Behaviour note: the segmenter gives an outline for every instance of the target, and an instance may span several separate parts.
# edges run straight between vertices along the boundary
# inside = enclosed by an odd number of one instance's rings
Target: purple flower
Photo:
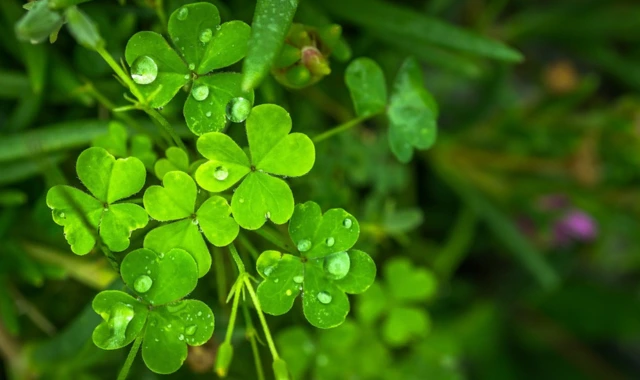
[[[597,225],[594,219],[584,211],[576,209],[573,209],[566,212],[554,225],[554,240],[557,245],[566,245],[572,241],[583,242],[588,242],[594,240],[597,234]]]

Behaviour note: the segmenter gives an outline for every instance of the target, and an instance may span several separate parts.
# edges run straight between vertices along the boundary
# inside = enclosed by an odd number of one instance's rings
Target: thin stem
[[[247,289],[251,297],[253,303],[255,307],[262,326],[269,349],[274,360],[280,359],[271,335],[269,328],[261,308],[259,301],[249,278],[245,276],[244,281]]]
[[[240,243],[241,244],[242,244],[252,257],[255,260],[257,260],[259,256],[259,252],[257,250],[245,235],[241,233],[241,234],[238,235]]]
[[[235,290],[232,308],[224,342],[230,343],[232,338],[234,328],[237,315],[237,311],[241,294],[242,287],[243,285],[243,281],[239,279],[234,286],[235,286]],[[240,276],[244,277],[245,275],[243,272]]]
[[[125,83],[131,92],[140,102],[144,102],[145,98],[131,78],[126,74],[122,68],[113,58],[107,50],[103,47],[96,49],[96,50],[122,81]]]
[[[173,140],[176,145],[185,151],[188,151],[186,147],[174,129],[169,123],[164,116],[154,109],[149,107],[144,107],[143,110],[151,117],[158,122],[158,123]]]
[[[265,225],[261,228],[255,231],[255,232],[281,249],[287,251],[291,248],[281,236],[274,231],[270,229]]]
[[[159,20],[162,26],[163,30],[167,31],[167,25],[168,25],[166,13],[164,7],[164,1],[162,0],[156,0],[154,6],[155,9]]]
[[[337,126],[314,137],[313,140],[314,143],[318,143],[323,141],[334,135],[345,131],[350,129],[355,126],[372,117],[376,115],[375,114],[371,115],[358,117]]]
[[[140,334],[136,339],[133,344],[125,362],[118,376],[117,380],[125,380],[127,377],[130,369],[133,363],[142,342],[143,338],[143,334]]]
[[[246,337],[250,342],[255,363],[258,380],[265,380],[264,372],[256,339],[256,331],[253,325],[251,317],[247,307],[246,303],[242,303],[242,308],[244,316],[246,323]]]
[[[220,305],[224,305],[227,292],[226,285],[227,285],[226,274],[226,270],[222,250],[216,247],[213,251],[213,257],[215,266],[216,274],[216,284],[218,296],[219,301]]]
[[[162,128],[169,134],[174,141],[176,145],[186,151],[186,147],[171,125],[169,123],[161,114],[154,109],[148,106],[147,100],[133,81],[124,71],[121,66],[117,63],[106,49],[102,48],[98,48],[97,51],[117,75],[120,80],[128,87],[131,92],[137,99],[140,104],[142,110],[159,123]]]
[[[241,259],[235,246],[232,242],[229,246],[229,249],[235,262],[238,269],[240,275],[244,274],[246,272],[244,264]]]

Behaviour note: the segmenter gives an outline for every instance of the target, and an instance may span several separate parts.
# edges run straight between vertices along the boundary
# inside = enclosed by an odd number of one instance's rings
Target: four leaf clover
[[[78,177],[93,196],[87,194],[73,187],[62,185],[55,186],[47,192],[47,205],[51,208],[55,223],[64,227],[65,236],[73,252],[79,255],[84,255],[91,251],[96,244],[98,235],[110,250],[119,252],[129,248],[131,231],[144,227],[148,222],[148,217],[143,207],[130,203],[115,203],[140,191],[145,183],[146,172],[143,163],[135,157],[116,159],[103,148],[93,147],[82,152],[78,158],[76,168]]]
[[[244,98],[252,103],[254,98],[253,92],[242,91],[240,84],[241,74],[228,72],[211,74],[213,70],[221,69],[237,62],[244,57],[251,28],[242,21],[232,21],[221,24],[218,9],[210,3],[197,3],[186,5],[174,11],[169,20],[168,33],[176,49],[174,50],[160,34],[148,31],[140,32],[131,37],[126,47],[125,58],[131,69],[131,76],[152,107],[161,107],[167,104],[184,85],[191,85],[191,93],[184,105],[184,115],[188,126],[194,134],[199,135],[207,132],[223,130],[226,123],[225,111],[228,103],[235,98]]]
[[[188,174],[180,171],[171,171],[163,177],[163,186],[151,186],[145,192],[143,199],[145,208],[151,217],[159,221],[172,221],[172,223],[166,224],[154,229],[147,234],[144,241],[144,247],[159,252],[165,252],[173,248],[181,248],[192,255],[198,266],[198,277],[204,276],[209,270],[211,266],[211,257],[201,233],[213,244],[217,246],[227,246],[238,236],[239,228],[235,220],[230,216],[231,209],[226,200],[219,196],[210,197],[195,211],[198,192],[195,182]]]
[[[199,185],[206,190],[213,192],[222,192],[242,180],[232,197],[231,208],[235,219],[241,227],[251,230],[258,229],[269,219],[276,224],[282,224],[288,221],[293,213],[294,205],[293,195],[287,183],[274,175],[293,177],[302,176],[310,171],[315,161],[315,148],[310,138],[303,133],[291,133],[292,123],[288,112],[279,106],[271,104],[255,106],[246,120],[246,128],[249,145],[250,157],[226,134],[216,132],[208,133],[200,137],[197,142],[197,149],[208,161],[202,164],[196,171],[195,178]]]
[[[387,314],[382,327],[382,334],[385,341],[392,346],[401,346],[405,345],[415,338],[422,338],[427,334],[430,328],[430,321],[428,313],[421,307],[413,306],[414,302],[423,302],[434,296],[437,288],[437,280],[433,273],[422,268],[415,268],[407,258],[396,258],[389,261],[384,267],[385,281],[385,286],[378,283],[373,284],[367,293],[360,297],[357,311],[360,319],[366,323],[371,323],[379,319],[383,315]]]
[[[194,260],[188,253],[180,249],[173,249],[162,255],[157,254],[151,250],[143,248],[129,253],[122,262],[121,271],[124,282],[139,297],[136,298],[122,291],[108,290],[100,293],[95,297],[92,307],[104,320],[95,328],[92,338],[97,347],[107,350],[119,349],[129,344],[142,334],[142,357],[148,368],[157,373],[166,374],[177,371],[187,357],[187,345],[196,346],[204,344],[211,338],[214,328],[214,316],[208,305],[196,300],[179,300],[196,288],[198,269]]]
[[[257,271],[265,279],[258,287],[257,292],[263,311],[273,315],[281,315],[290,310],[296,297],[302,293],[302,298],[304,315],[311,324],[320,328],[329,328],[341,325],[349,311],[350,305],[346,293],[355,294],[361,293],[368,289],[375,279],[376,269],[374,262],[366,253],[358,250],[350,250],[356,242],[360,232],[357,220],[343,209],[330,209],[323,215],[319,206],[314,201],[297,205],[289,226],[289,233],[301,256],[271,251],[264,251],[256,262]]]

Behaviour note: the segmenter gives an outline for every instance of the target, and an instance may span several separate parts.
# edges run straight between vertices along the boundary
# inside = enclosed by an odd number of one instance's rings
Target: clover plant
[[[265,103],[254,106],[254,91],[270,71],[285,87],[300,88],[310,86],[331,73],[329,55],[347,61],[351,55],[339,25],[313,26],[292,22],[298,1],[258,0],[252,27],[238,20],[221,23],[217,7],[207,2],[182,5],[169,16],[164,34],[145,30],[130,36],[121,66],[111,55],[97,25],[72,2],[66,5],[39,0],[16,28],[35,43],[55,34],[66,21],[73,37],[83,46],[100,54],[129,92],[125,97],[131,105],[110,108],[119,114],[121,122],[110,121],[107,133],[93,138],[93,146],[80,153],[76,165],[77,175],[89,194],[65,183],[50,188],[46,199],[73,252],[82,256],[93,250],[103,252],[123,280],[125,288],[104,290],[94,296],[93,309],[103,319],[93,332],[93,343],[105,351],[133,345],[119,377],[125,379],[140,347],[145,365],[158,374],[177,372],[187,357],[188,346],[202,346],[212,338],[215,320],[210,306],[189,297],[199,281],[213,269],[220,295],[232,304],[225,337],[219,348],[215,370],[221,377],[227,374],[234,355],[232,340],[238,310],[243,310],[247,332],[255,356],[258,378],[264,378],[249,306],[257,313],[271,357],[274,376],[279,380],[302,375],[309,366],[285,361],[297,360],[291,352],[280,355],[263,314],[281,315],[290,311],[299,297],[306,321],[323,330],[342,325],[351,309],[348,294],[364,293],[375,282],[376,264],[368,254],[356,248],[361,228],[355,216],[338,207],[323,212],[315,201],[304,201],[304,191],[291,191],[296,179],[311,172],[316,160],[316,144],[383,113],[388,115],[390,147],[402,163],[411,159],[413,148],[426,149],[434,142],[437,110],[414,60],[407,60],[400,69],[389,101],[384,76],[375,61],[361,57],[349,63],[345,80],[353,100],[357,117],[311,139],[281,105]],[[385,336],[403,344],[414,331],[400,331],[393,316],[413,311],[391,302]],[[187,92],[182,108],[187,134],[168,121],[161,110],[179,101],[178,92]],[[425,287],[423,276],[407,272],[405,263],[387,265],[388,281],[404,275],[409,287]],[[134,110],[144,110],[160,129],[154,134],[125,114]],[[272,246],[260,253],[246,236],[252,232]],[[236,280],[231,288],[225,290],[229,258],[235,263]],[[34,19],[45,17],[48,21],[38,30],[29,29]],[[345,339],[342,352],[346,354],[359,338]],[[223,71],[243,59],[242,73]],[[354,327],[349,323],[332,336],[343,336]],[[147,170],[161,181],[145,184]],[[391,299],[403,300],[391,281]],[[288,223],[288,238],[282,234],[278,225]],[[330,355],[328,346],[314,351]],[[295,333],[308,340],[308,334],[302,330]],[[317,369],[330,378],[338,374]],[[136,134],[129,138],[128,128],[135,128]],[[248,148],[242,148],[245,133]],[[358,310],[367,310],[366,300]],[[165,156],[157,160],[160,148]]]

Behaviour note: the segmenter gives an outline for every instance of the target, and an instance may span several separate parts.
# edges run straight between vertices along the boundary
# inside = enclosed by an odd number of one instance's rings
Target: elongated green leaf
[[[345,77],[345,81],[350,93],[355,106],[356,114],[361,117],[373,115],[384,111],[387,103],[387,89],[384,74],[382,70],[376,62],[368,58],[357,58],[350,63],[346,70]]]
[[[509,62],[518,62],[522,60],[522,55],[517,51],[499,42],[478,35],[437,19],[387,1],[375,0],[352,0],[348,1],[334,0],[326,0],[321,3],[332,13],[337,16],[361,26],[382,33],[387,31],[401,38],[405,36],[425,44],[434,44]]]
[[[251,27],[252,29],[246,57],[243,66],[243,74],[242,87],[245,91],[249,91],[257,87],[268,73],[282,47],[285,37],[291,26],[296,9],[298,5],[298,0],[258,0],[257,2]]]

